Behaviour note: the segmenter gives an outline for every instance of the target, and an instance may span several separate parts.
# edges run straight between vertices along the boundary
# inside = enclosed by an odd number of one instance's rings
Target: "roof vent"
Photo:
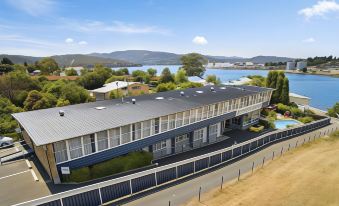
[[[227,88],[225,87],[220,87],[220,89],[225,90]]]
[[[213,93],[215,91],[214,87],[211,87],[210,89]]]
[[[133,98],[132,101],[133,105],[134,104],[136,103],[136,99]]]
[[[163,100],[165,98],[163,97],[157,97],[154,99],[159,100]]]
[[[107,108],[105,107],[101,107],[103,106],[99,107],[101,106],[97,107],[94,108],[97,110],[102,110]]]
[[[180,96],[184,96],[184,91],[181,91],[180,94]]]
[[[196,91],[196,93],[202,94],[204,92],[202,91],[198,90],[200,91]]]
[[[64,116],[64,112],[65,114],[64,110],[59,110],[59,114],[61,117]]]

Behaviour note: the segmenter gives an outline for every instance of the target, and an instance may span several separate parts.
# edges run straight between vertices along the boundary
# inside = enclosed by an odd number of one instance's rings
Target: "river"
[[[339,78],[317,75],[286,74],[290,82],[290,92],[291,92],[306,96],[311,98],[311,106],[321,109],[325,110],[328,108],[333,106],[335,102],[339,102]],[[221,79],[222,82],[226,82],[232,80],[236,80],[243,76],[252,75],[258,75],[267,76],[268,71],[264,70],[243,70],[207,69],[204,75],[214,74]],[[152,66],[132,67],[128,68],[130,72],[137,70],[143,70],[145,71],[149,68],[154,68],[158,71],[157,73],[159,76],[163,68],[168,67],[172,73],[176,72],[180,66],[178,65],[171,65],[167,66],[157,65],[150,65]]]

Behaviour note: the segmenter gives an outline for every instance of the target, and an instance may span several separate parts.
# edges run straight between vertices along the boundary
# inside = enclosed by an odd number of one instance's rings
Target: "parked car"
[[[9,137],[4,137],[0,136],[0,147],[4,147],[8,146],[13,145],[13,138]]]

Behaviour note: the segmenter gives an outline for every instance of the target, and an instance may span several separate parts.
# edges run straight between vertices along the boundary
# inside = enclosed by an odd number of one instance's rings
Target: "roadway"
[[[262,167],[263,161],[264,159],[266,164],[273,159],[278,157],[288,150],[319,137],[329,133],[333,130],[339,129],[339,124],[337,120],[332,120],[333,124],[318,130],[278,143],[273,145],[227,166],[177,185],[156,192],[151,194],[147,194],[143,197],[138,199],[130,199],[123,205],[132,206],[138,206],[142,205],[153,206],[165,206],[169,205],[174,206],[180,205],[190,200],[191,198],[198,197],[200,186],[201,188],[201,198],[203,201],[204,195],[203,193],[220,186],[222,177],[225,183],[233,181],[236,181],[240,170],[241,176],[251,171],[253,162],[255,167]]]

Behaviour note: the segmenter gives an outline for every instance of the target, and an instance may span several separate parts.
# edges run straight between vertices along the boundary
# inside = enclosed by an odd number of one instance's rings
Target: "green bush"
[[[156,92],[161,92],[168,91],[176,89],[177,86],[175,86],[177,85],[171,82],[167,83],[163,83],[159,84],[158,85],[156,88]]]
[[[276,120],[277,116],[277,113],[276,112],[272,110],[273,111],[269,111],[267,115],[268,117],[268,118]]]
[[[128,154],[124,156],[119,157],[103,162],[97,164],[89,167],[85,167],[77,169],[72,170],[70,175],[63,180],[69,182],[82,182],[111,175],[142,167],[146,166],[151,164],[151,160],[153,159],[152,153],[141,151],[139,152],[133,152]]]
[[[284,115],[286,111],[289,111],[290,112],[292,116],[299,117],[303,117],[304,115],[304,113],[299,109],[293,106],[283,105],[285,104],[278,103],[277,106],[277,112],[279,112],[279,113]]]
[[[271,119],[267,121],[268,120],[259,119],[259,124],[264,126],[264,127],[268,129],[269,128],[273,128],[274,129],[275,128],[274,119]]]
[[[256,127],[255,126],[251,126],[249,129],[249,131],[253,132],[257,132],[257,133],[262,131],[264,128],[264,126],[260,126]]]
[[[309,123],[315,120],[311,117],[307,116],[305,117],[299,117],[298,120],[299,121],[305,124],[308,123]]]
[[[195,82],[185,82],[183,83],[182,83],[179,85],[180,89],[195,88],[202,87],[203,85],[203,84]]]
[[[124,76],[112,76],[105,81],[106,84],[109,83],[116,81],[123,81],[127,78]]]

